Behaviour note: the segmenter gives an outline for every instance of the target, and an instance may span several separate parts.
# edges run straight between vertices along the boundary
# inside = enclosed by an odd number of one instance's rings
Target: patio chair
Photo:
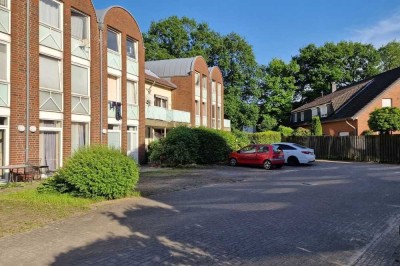
[[[22,175],[23,181],[28,181],[32,182],[33,180],[39,176],[39,170],[38,166],[34,165],[30,162],[28,162],[26,167],[25,167],[24,171]]]

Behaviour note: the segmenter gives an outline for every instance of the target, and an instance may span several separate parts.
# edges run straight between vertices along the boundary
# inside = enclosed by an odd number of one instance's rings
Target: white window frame
[[[339,132],[338,136],[343,137],[350,136],[350,132]]]
[[[107,43],[107,50],[113,53],[117,54],[121,54],[121,33],[111,28],[107,28],[107,39],[108,37],[108,32],[114,32],[112,33],[116,34],[117,38],[117,45],[118,51],[113,50],[108,47],[108,40]]]
[[[117,82],[117,101],[115,102],[119,102],[122,103],[122,98],[121,81],[121,77],[119,76],[114,75],[110,74],[108,74],[107,78],[107,80],[109,76],[111,76],[115,78],[116,78]],[[109,99],[107,100],[110,101],[114,101]],[[107,90],[109,89],[107,86]],[[108,98],[108,94],[107,94],[107,98]],[[108,93],[108,91],[106,92]]]
[[[327,106],[328,105],[321,105],[320,108],[320,113],[321,117],[327,117],[327,111],[328,113]]]
[[[77,93],[72,91],[72,79],[71,82],[71,94],[78,96],[81,96],[90,97],[90,83],[91,85],[90,78],[90,67],[72,62],[71,65],[71,80],[72,78],[72,66],[74,66],[82,68],[87,69],[87,82],[88,80],[87,89],[87,95]]]
[[[108,124],[108,127],[113,126],[111,127],[116,127],[116,126],[120,129],[108,129],[107,132],[107,138],[109,137],[109,133],[119,133],[119,147],[120,145],[119,149],[123,148],[122,147],[122,137],[121,132],[122,134],[121,128],[121,124]],[[107,146],[110,147],[108,141],[107,139]]]
[[[154,103],[153,105],[158,107],[168,109],[169,100],[168,97],[163,96],[161,95],[155,94],[154,97]],[[165,101],[165,107],[161,106],[157,106],[156,103],[156,99],[158,99],[162,102],[161,103]]]
[[[10,5],[11,3],[10,2],[12,1],[9,0],[4,1],[6,2],[6,6],[0,5],[0,8],[7,10],[10,10],[11,9]]]
[[[297,113],[296,112],[292,114],[294,115],[293,118],[293,122],[296,123],[297,123]]]
[[[312,107],[314,108],[311,108],[312,113],[312,117],[317,116],[318,116],[318,111],[316,107]]]
[[[41,22],[40,14],[40,10],[39,13],[39,23],[46,26],[51,28],[52,29],[56,29],[60,31],[61,32],[63,32],[63,3],[59,1],[55,0],[47,0],[58,4],[59,8],[58,12],[59,14],[59,23],[58,27],[55,27],[46,23],[42,21]],[[39,2],[42,1],[40,0],[39,0]],[[38,4],[40,5],[40,3]]]
[[[47,127],[39,126],[39,135],[41,131],[42,132],[55,132],[59,133],[58,138],[59,136],[59,146],[60,144],[59,151],[59,167],[61,168],[63,165],[63,125],[63,121],[62,120],[58,120],[44,119],[40,118],[40,122],[44,121],[42,120],[54,121],[60,124],[58,125],[60,126],[52,127]],[[44,159],[42,158],[41,158],[42,160]],[[39,150],[40,152],[40,147]]]
[[[392,107],[392,98],[383,98],[382,101],[382,108],[387,107]]]
[[[130,57],[128,54],[128,52],[126,53],[127,57],[131,59],[136,60],[138,59],[138,41],[133,38],[128,36],[126,39],[126,42],[131,41],[129,42],[133,42],[134,53],[134,57]],[[127,44],[126,47],[128,47]]]
[[[127,99],[127,104],[130,105],[138,106],[139,105],[138,92],[138,82],[133,80],[128,79],[127,82],[127,89],[128,87],[128,83],[133,83],[134,85],[134,90],[133,95],[136,102],[132,101],[131,102],[128,96]]]
[[[73,139],[75,137],[72,134],[73,133],[72,128],[72,124],[85,124],[86,135],[85,138],[85,147],[89,146],[90,144],[90,124],[89,122],[75,121],[71,121],[71,138]],[[71,153],[73,154],[75,151],[72,146],[72,141],[71,143]]]
[[[7,42],[1,41],[0,39],[0,44],[5,45],[6,47],[6,67],[7,65],[6,74],[6,79],[4,80],[0,79],[0,83],[7,85],[8,87],[9,88],[10,81],[10,73],[11,67],[10,60],[11,56],[10,51],[10,44]],[[9,89],[8,90],[8,99],[10,99],[10,89]]]
[[[63,60],[60,58],[56,57],[46,54],[39,54],[39,59],[40,61],[40,56],[42,56],[50,58],[58,61],[58,68],[59,80],[60,85],[59,83],[60,90],[56,90],[52,88],[41,87],[40,84],[40,77],[39,79],[39,88],[44,90],[60,92],[63,93]],[[39,70],[40,72],[40,68],[39,66]],[[40,76],[40,74],[38,75]]]
[[[91,34],[90,29],[90,17],[87,15],[75,9],[71,9],[71,16],[72,18],[72,13],[77,13],[85,17],[86,21],[85,23],[86,27],[86,38],[82,38],[82,39],[75,36],[72,36],[72,30],[71,33],[71,38],[77,39],[82,41],[83,45],[88,46],[90,45],[90,38]],[[72,24],[71,22],[71,26],[72,28]]]

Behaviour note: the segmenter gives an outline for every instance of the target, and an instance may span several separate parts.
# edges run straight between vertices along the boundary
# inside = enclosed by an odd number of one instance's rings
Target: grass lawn
[[[54,194],[39,194],[36,190],[37,184],[23,184],[22,185],[14,184],[10,187],[0,187],[0,237],[23,232],[40,227],[57,220],[81,213],[89,211],[92,204],[96,202],[95,200],[76,198],[68,195]]]

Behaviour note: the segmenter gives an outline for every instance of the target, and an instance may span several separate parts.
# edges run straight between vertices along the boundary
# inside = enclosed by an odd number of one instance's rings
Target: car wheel
[[[298,159],[296,158],[298,157],[292,156],[290,157],[289,157],[287,161],[289,165],[298,165],[299,163]]]
[[[231,158],[229,161],[229,165],[232,166],[236,166],[237,164],[237,160],[235,158]]]
[[[263,166],[266,170],[270,170],[272,167],[272,165],[270,161],[269,160],[265,160],[267,161],[264,161]]]

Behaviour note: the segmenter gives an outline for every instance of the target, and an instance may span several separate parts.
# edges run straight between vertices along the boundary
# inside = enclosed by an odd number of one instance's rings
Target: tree
[[[323,134],[322,127],[321,123],[320,118],[319,116],[314,116],[313,118],[312,116],[311,131],[311,135],[318,136],[322,136]]]
[[[331,83],[336,82],[339,88],[365,79],[379,73],[380,56],[377,50],[371,44],[363,44],[355,42],[347,42],[343,41],[336,44],[329,42],[320,47],[311,44],[301,49],[300,54],[292,58],[300,66],[300,70],[296,78],[298,89],[296,94],[297,106],[312,101],[321,95],[325,95],[331,92]]]
[[[270,131],[275,129],[277,127],[278,123],[278,122],[275,118],[268,115],[262,115],[261,117],[261,121],[256,127],[258,132]]]
[[[311,131],[308,129],[301,127],[299,127],[294,130],[292,135],[295,136],[311,136]]]
[[[384,46],[383,46],[378,50],[380,54],[382,63],[382,69],[383,71],[387,71],[395,68],[400,67],[400,42],[395,41],[391,41],[393,42],[390,42]]]
[[[203,56],[209,65],[218,66],[223,74],[225,91],[225,114],[231,120],[233,128],[241,129],[244,125],[254,126],[256,125],[259,113],[257,104],[260,94],[260,90],[258,84],[259,68],[256,62],[253,49],[244,38],[234,32],[224,36],[211,30],[206,23],[198,23],[194,20],[186,17],[180,18],[173,16],[163,20],[152,23],[148,32],[144,34],[144,38],[146,47],[146,60],[157,60],[175,58],[193,57],[199,55]]]
[[[392,131],[400,130],[400,109],[396,107],[383,107],[385,108],[375,109],[370,115],[368,122],[369,127],[371,130],[380,132],[380,134],[391,134]]]
[[[290,112],[292,108],[293,97],[296,89],[295,81],[295,75],[299,72],[299,67],[294,60],[287,64],[279,59],[273,59],[268,66],[261,66],[261,94],[258,104],[260,108],[260,114],[259,123],[262,123],[263,117],[266,115],[270,117],[274,117],[280,124],[288,122],[290,117]]]

